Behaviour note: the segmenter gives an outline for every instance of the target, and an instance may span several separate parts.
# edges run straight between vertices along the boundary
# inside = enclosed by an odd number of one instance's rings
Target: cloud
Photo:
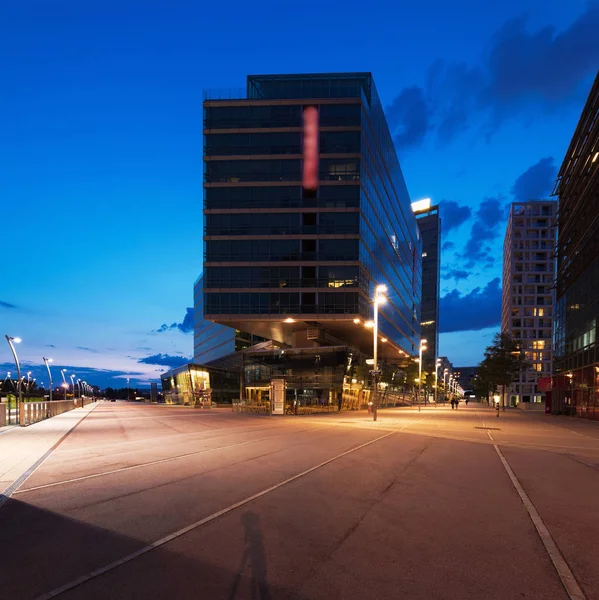
[[[492,250],[489,245],[503,230],[504,212],[502,204],[499,198],[489,197],[482,201],[476,214],[474,223],[471,228],[470,236],[466,244],[464,252],[460,257],[466,261],[464,267],[472,269],[476,263],[483,262],[490,266],[495,263],[492,254]]]
[[[78,346],[78,347],[75,348],[88,352],[95,353],[99,353],[99,351],[91,348]]]
[[[472,210],[469,206],[461,205],[454,201],[442,200],[439,205],[439,208],[442,221],[442,230],[444,234],[447,233],[453,229],[456,229],[472,216]]]
[[[471,273],[467,271],[463,270],[456,269],[452,269],[446,273],[442,277],[442,279],[447,280],[453,279],[457,282],[462,279],[468,279]]]
[[[394,133],[394,140],[397,147],[400,151],[404,148],[418,145],[422,142],[430,127],[429,116],[429,109],[424,97],[423,90],[416,85],[403,90],[386,109],[386,116],[391,129]]]
[[[463,297],[458,290],[454,290],[440,299],[440,332],[443,333],[456,331],[477,330],[499,325],[501,318],[501,297],[500,278],[495,278],[483,288],[477,287]]]
[[[506,21],[491,37],[488,50],[479,64],[451,63],[439,58],[429,66],[425,86],[412,86],[404,88],[385,111],[391,116],[388,123],[399,148],[421,144],[428,134],[434,134],[439,142],[445,143],[459,135],[475,122],[474,115],[482,115],[487,138],[506,120],[522,116],[529,120],[586,96],[589,91],[583,89],[589,78],[595,75],[599,61],[599,45],[596,40],[599,29],[599,2],[591,2],[575,21],[561,32],[552,26],[529,32],[527,17],[523,16]]]
[[[545,157],[529,168],[521,175],[517,179],[511,189],[515,201],[520,202],[545,198],[550,194],[557,175],[557,169],[554,163],[553,157]]]
[[[56,346],[52,344],[46,344],[46,348],[47,347],[55,348]]]
[[[455,245],[453,242],[447,241],[442,244],[442,249],[443,251],[447,250],[452,249],[456,246]]]
[[[551,109],[570,97],[587,76],[596,72],[599,61],[599,45],[596,40],[599,29],[599,2],[588,3],[585,11],[567,28],[558,34],[555,27],[549,26],[535,32],[529,32],[527,28],[527,17],[523,16],[507,21],[493,37],[493,43],[486,62],[490,82],[482,98],[496,111],[518,110],[516,103],[536,104],[538,108]]]
[[[160,333],[168,331],[177,329],[184,333],[189,333],[193,331],[194,325],[194,308],[188,307],[186,311],[185,317],[181,323],[172,323],[170,326],[166,324],[161,325],[161,327],[152,333]]]
[[[17,307],[17,306],[10,303],[4,301],[0,301],[0,307],[10,309],[16,309]]]
[[[165,366],[173,368],[181,366],[188,363],[190,359],[185,357],[168,355],[169,354],[159,354],[152,355],[138,360],[139,363],[146,364]]]

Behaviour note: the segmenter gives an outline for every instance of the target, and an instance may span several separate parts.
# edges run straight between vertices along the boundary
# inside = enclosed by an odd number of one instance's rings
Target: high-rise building
[[[599,323],[599,72],[593,85],[560,170],[555,191],[559,201],[558,225],[554,368],[553,387],[551,394],[551,412],[556,413],[571,414],[592,419],[599,419],[599,348],[597,344],[597,327]]]
[[[235,352],[246,349],[256,344],[264,342],[264,338],[204,319],[204,278],[202,274],[196,281],[194,285],[194,355],[193,362],[198,365],[204,365]]]
[[[512,203],[504,242],[503,263],[502,318],[501,330],[518,342],[530,367],[522,371],[506,392],[508,396],[506,402],[513,406],[521,402],[543,402],[545,393],[539,389],[539,379],[550,376],[552,365],[552,339],[555,265],[554,250],[556,238],[556,201],[533,201]]]
[[[204,316],[207,320],[295,347],[347,345],[372,355],[373,333],[366,325],[373,317],[372,300],[375,286],[386,284],[388,301],[379,308],[379,359],[390,362],[417,351],[420,336],[421,242],[404,179],[372,76],[368,73],[248,76],[246,97],[233,99],[209,98],[204,101],[204,213],[205,217]]]
[[[418,225],[422,238],[422,288],[421,311],[421,338],[427,340],[427,349],[423,354],[423,370],[433,375],[439,346],[439,296],[440,288],[441,222],[438,206],[431,206],[430,198],[422,201],[414,202],[412,206],[416,216]]]

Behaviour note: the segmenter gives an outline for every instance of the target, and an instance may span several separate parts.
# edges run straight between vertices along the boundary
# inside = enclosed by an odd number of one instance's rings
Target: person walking
[[[455,402],[454,398],[452,398],[450,404],[451,402],[451,406],[452,410],[453,410],[455,406]]]
[[[459,403],[459,398],[456,398],[455,401],[455,407],[457,411]]]

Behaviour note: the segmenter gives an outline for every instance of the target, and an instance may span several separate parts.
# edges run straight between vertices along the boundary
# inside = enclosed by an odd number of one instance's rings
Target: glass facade
[[[193,362],[197,364],[205,364],[220,357],[225,356],[235,351],[235,329],[209,321],[204,318],[204,276],[202,276],[194,283],[194,358]]]
[[[427,340],[427,349],[423,354],[423,370],[434,374],[439,345],[439,310],[441,239],[441,223],[438,206],[434,206],[421,213],[417,213],[417,221],[421,233],[423,246],[422,253],[422,282],[421,327],[421,338]]]
[[[557,256],[556,305],[554,339],[554,374],[551,395],[551,412],[570,414],[595,420],[599,419],[599,346],[597,342],[597,329],[599,322],[599,73],[592,88],[560,170],[556,187],[559,205]]]
[[[237,326],[291,345],[293,336],[280,326],[269,326],[265,321],[304,320],[306,327],[317,324],[347,342],[362,346],[369,337],[356,333],[354,319],[363,322],[372,318],[372,298],[375,284],[387,284],[388,302],[381,308],[379,332],[396,352],[415,353],[420,331],[421,242],[401,169],[378,95],[370,73],[351,74],[248,76],[246,99],[204,101],[204,186],[205,242],[204,273],[205,315],[209,321]],[[318,188],[309,194],[302,183],[304,152],[303,114],[307,105],[318,109]],[[327,320],[328,314],[335,317],[334,323]]]

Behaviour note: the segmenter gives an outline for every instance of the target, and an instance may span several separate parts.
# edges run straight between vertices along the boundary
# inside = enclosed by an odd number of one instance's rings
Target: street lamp
[[[449,370],[448,368],[444,368],[443,376],[444,404],[445,404],[447,396],[447,388],[446,379],[449,372]]]
[[[50,383],[49,400],[50,401],[52,401],[52,389],[53,385],[52,382],[52,378],[49,363],[54,361],[50,358],[43,357],[43,360],[46,366],[48,373]]]
[[[75,403],[76,397],[75,385],[74,380],[75,376],[76,375],[72,374],[68,377],[71,379],[71,383],[73,392],[73,400]]]
[[[61,369],[60,372],[62,376],[63,380],[63,384],[62,386],[65,390],[65,401],[67,398],[68,384],[66,381],[65,374],[67,371],[66,367],[65,369]]]
[[[421,399],[422,377],[422,359],[423,353],[427,348],[426,343],[427,345],[427,339],[421,339],[419,350],[419,370],[418,385],[419,383],[418,392],[418,409],[420,413],[421,408],[420,403],[421,405]]]
[[[129,387],[130,383],[129,384],[130,380],[131,379],[127,378],[127,401],[129,401],[130,389]]]
[[[378,313],[379,305],[385,303],[387,299],[385,295],[387,288],[385,285],[377,285],[375,288],[375,294],[373,303],[374,307],[373,340],[373,368],[372,372],[373,382],[373,420],[377,422],[378,396],[377,391],[378,386],[378,382],[377,378],[379,373],[378,370]]]
[[[437,357],[435,364],[435,406],[437,405],[437,401],[438,377],[438,370],[441,365],[441,359]]]
[[[20,405],[22,401],[21,377],[20,372],[20,366],[17,354],[13,343],[21,343],[21,338],[17,337],[13,337],[6,335],[4,335],[11,349],[17,369],[18,381],[18,396],[17,411],[17,415],[19,415]],[[10,419],[10,404],[9,406],[9,421]]]

